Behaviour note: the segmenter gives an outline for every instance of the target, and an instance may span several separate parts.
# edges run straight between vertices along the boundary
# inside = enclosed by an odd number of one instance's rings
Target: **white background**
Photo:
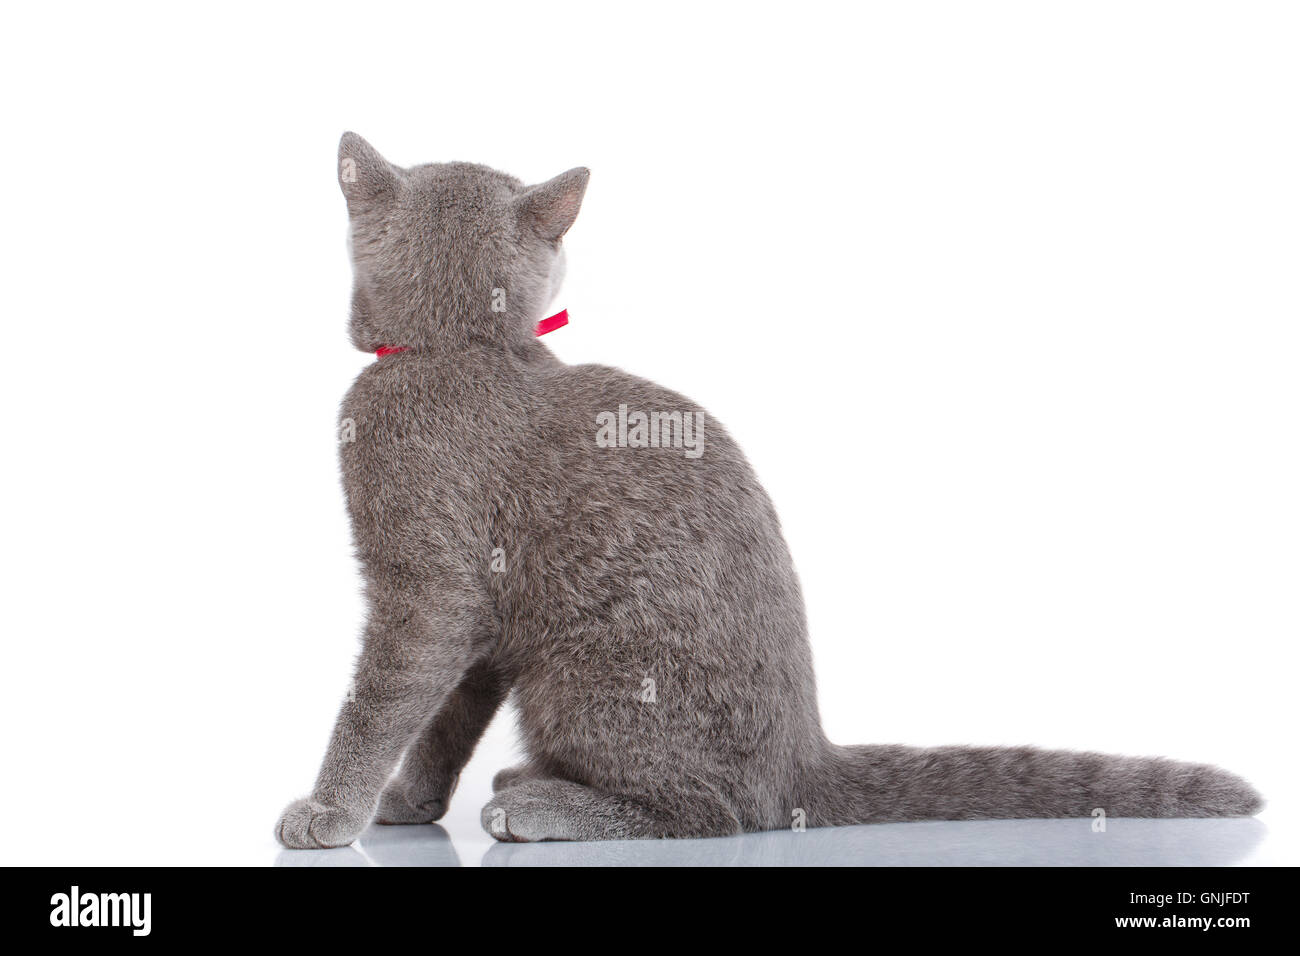
[[[15,8],[7,14],[0,65],[3,88],[3,523],[2,863],[274,863],[277,811],[310,787],[349,671],[363,613],[335,463],[336,403],[367,357],[345,339],[350,280],[334,157],[340,132],[355,128],[397,163],[478,160],[536,182],[577,164],[593,169],[585,207],[568,240],[571,325],[546,340],[565,361],[613,363],[691,395],[739,438],[776,503],[805,588],[825,725],[836,742],[1019,743],[1155,754],[1220,763],[1251,778],[1270,800],[1250,863],[1300,863],[1294,747],[1300,463],[1297,430],[1300,25],[1293,5],[1117,2],[749,5],[226,4],[206,14],[170,6]],[[462,863],[476,864],[490,842],[476,824],[491,773],[511,760],[511,720],[504,711],[468,771],[446,825]]]

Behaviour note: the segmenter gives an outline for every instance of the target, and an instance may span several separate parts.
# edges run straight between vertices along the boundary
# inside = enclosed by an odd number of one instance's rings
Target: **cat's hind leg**
[[[471,668],[441,710],[427,723],[404,756],[399,770],[381,794],[376,819],[379,824],[420,824],[433,822],[445,814],[460,773],[509,690],[510,678],[485,660]]]
[[[482,824],[489,834],[503,842],[623,840],[722,836],[740,833],[742,828],[734,812],[713,794],[701,792],[671,794],[654,803],[609,793],[568,781],[556,779],[524,779],[496,793],[482,812]]]

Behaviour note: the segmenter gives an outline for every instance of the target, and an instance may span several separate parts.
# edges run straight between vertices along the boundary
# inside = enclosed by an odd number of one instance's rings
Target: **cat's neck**
[[[509,354],[526,363],[546,362],[551,355],[550,350],[537,341],[537,337],[568,323],[567,310],[541,318],[512,311],[487,313],[477,308],[459,307],[455,301],[443,304],[431,314],[418,314],[412,307],[388,313],[373,309],[369,297],[357,293],[353,301],[352,340],[357,349],[374,352],[382,359],[396,354],[417,353],[436,359],[457,358],[469,362],[479,356],[490,359],[493,354]]]
[[[469,335],[461,338],[444,340],[433,338],[411,344],[384,344],[374,351],[378,362],[385,362],[401,355],[404,359],[471,370],[489,367],[499,371],[513,370],[521,374],[530,369],[547,367],[562,363],[547,346],[535,337],[519,337],[508,339]]]

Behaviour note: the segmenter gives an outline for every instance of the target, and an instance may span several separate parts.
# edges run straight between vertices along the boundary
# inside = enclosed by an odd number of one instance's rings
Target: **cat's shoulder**
[[[662,401],[670,401],[689,406],[695,404],[673,390],[656,382],[617,367],[598,364],[584,364],[563,367],[552,372],[554,385],[568,389],[575,398],[589,397],[601,399],[621,396],[624,401],[644,398]]]
[[[465,366],[448,357],[415,352],[386,355],[365,366],[358,374],[348,391],[349,398],[356,400],[380,400],[399,395],[409,397],[419,394],[462,387],[465,381],[476,377],[466,371]]]

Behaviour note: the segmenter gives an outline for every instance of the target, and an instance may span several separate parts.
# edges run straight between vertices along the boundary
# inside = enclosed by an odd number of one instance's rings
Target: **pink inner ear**
[[[569,319],[567,309],[548,317],[540,320],[536,326],[535,335],[539,337],[568,324]]]

